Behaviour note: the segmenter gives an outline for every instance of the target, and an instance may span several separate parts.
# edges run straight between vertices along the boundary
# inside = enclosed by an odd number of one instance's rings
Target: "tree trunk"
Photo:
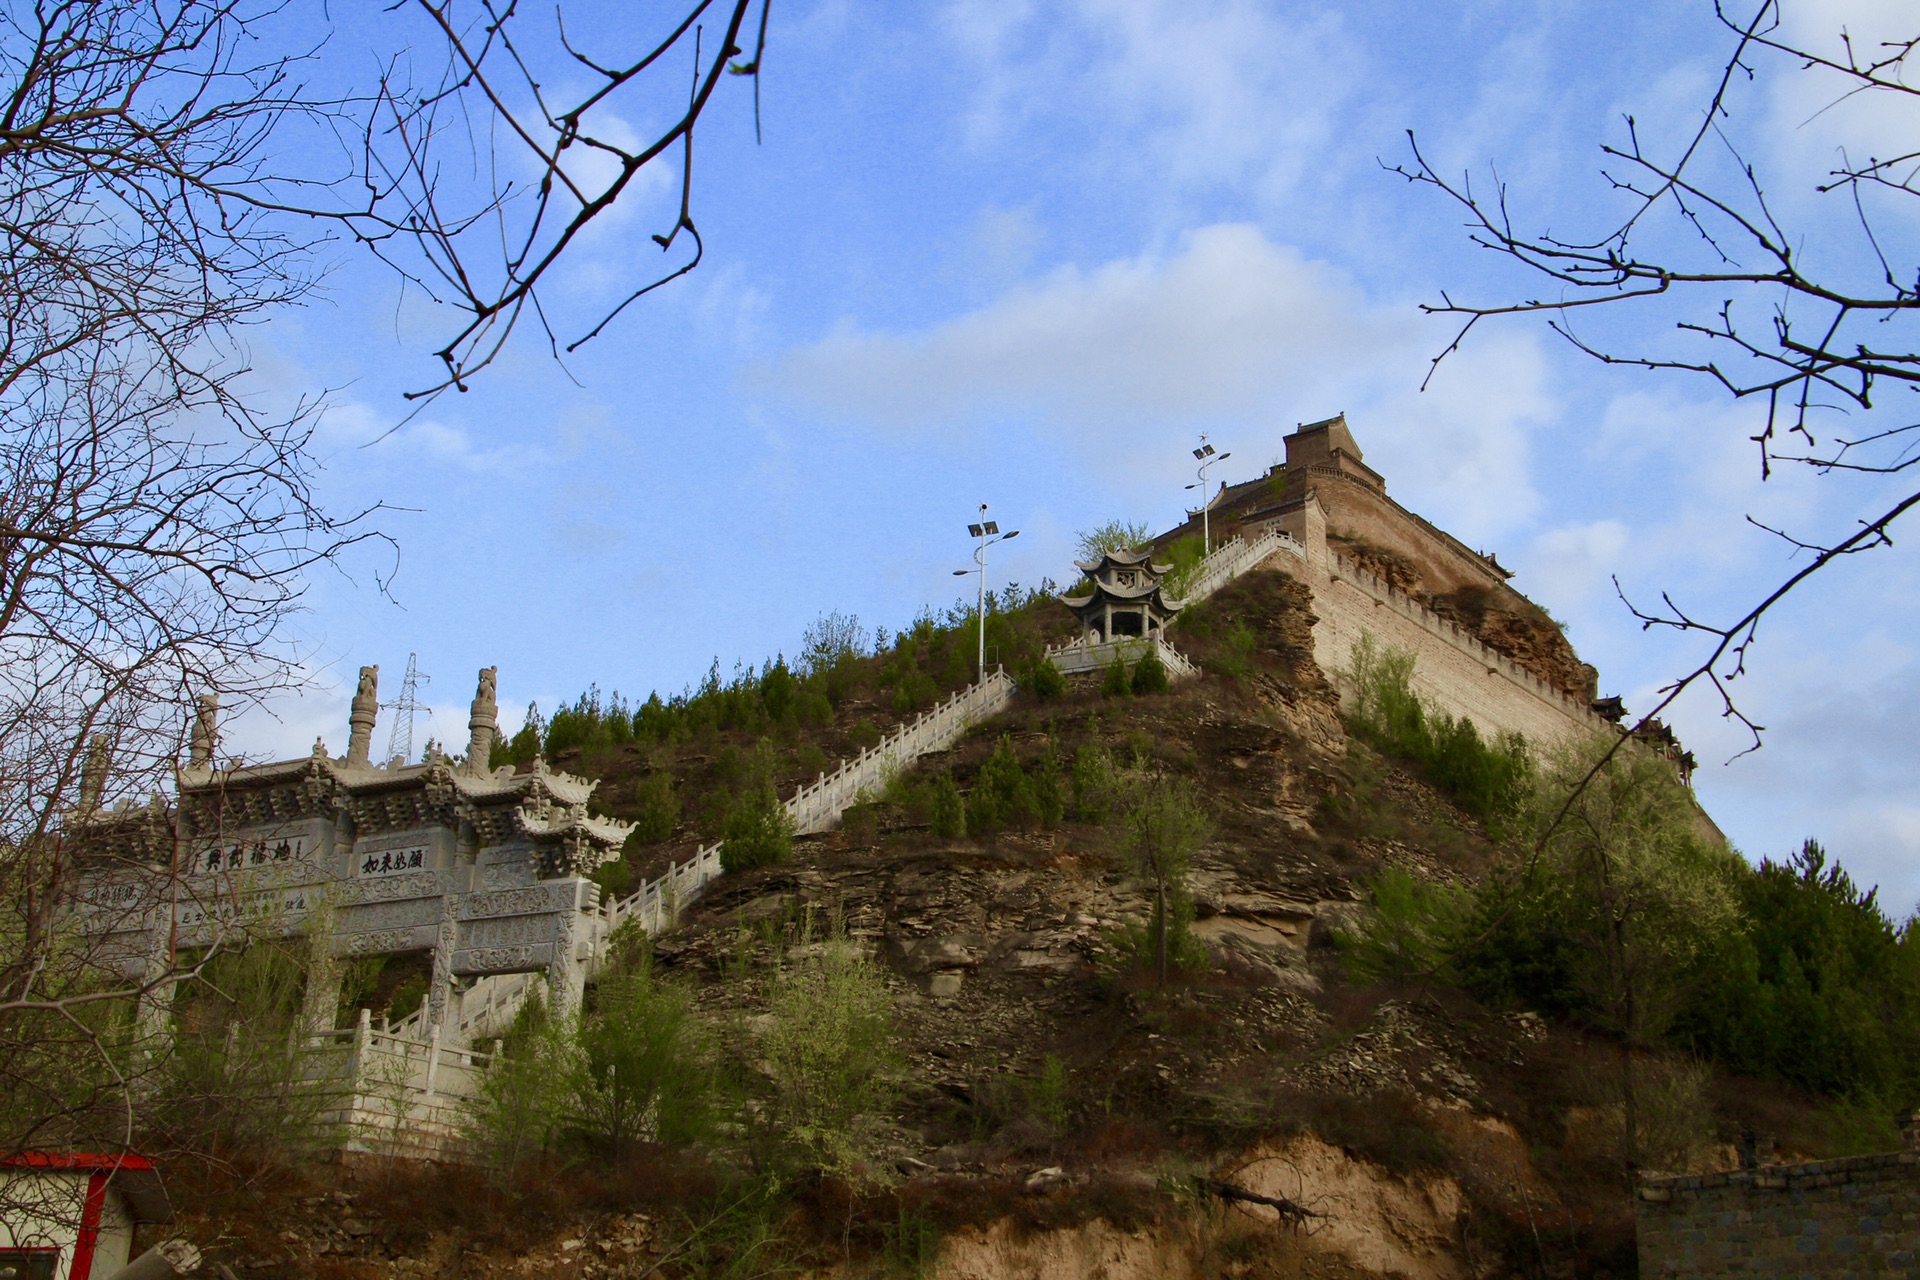
[[[1167,971],[1167,897],[1164,877],[1157,877],[1154,924],[1156,989],[1164,988]]]

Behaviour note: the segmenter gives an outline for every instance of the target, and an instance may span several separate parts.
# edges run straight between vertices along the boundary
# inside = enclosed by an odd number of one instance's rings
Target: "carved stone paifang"
[[[139,958],[178,947],[241,946],[254,939],[300,937],[323,921],[332,954],[356,957],[408,952],[433,954],[429,1016],[443,1021],[455,1001],[455,975],[558,969],[544,975],[555,992],[576,993],[605,928],[596,887],[580,877],[616,857],[632,826],[590,813],[594,783],[538,765],[526,772],[486,767],[497,722],[496,669],[483,668],[472,710],[469,758],[457,768],[438,753],[425,764],[376,767],[367,759],[377,710],[377,667],[362,667],[346,756],[332,759],[321,745],[295,760],[219,768],[214,758],[211,697],[195,726],[193,766],[179,773],[175,801],[156,813],[140,810],[75,814],[72,820],[87,836],[70,893],[71,920],[113,954]],[[186,840],[153,838],[156,830],[184,835]]]

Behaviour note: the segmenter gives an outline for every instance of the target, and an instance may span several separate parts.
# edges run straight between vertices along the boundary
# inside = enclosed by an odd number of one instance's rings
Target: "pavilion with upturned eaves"
[[[1184,601],[1170,596],[1165,589],[1165,577],[1171,570],[1171,565],[1153,563],[1151,550],[1108,550],[1096,562],[1075,562],[1087,579],[1062,600],[1081,623],[1086,642],[1097,644],[1120,638],[1157,636],[1184,606]]]

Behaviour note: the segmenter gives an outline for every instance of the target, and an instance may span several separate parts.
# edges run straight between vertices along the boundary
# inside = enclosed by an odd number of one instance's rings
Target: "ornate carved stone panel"
[[[496,973],[526,972],[544,968],[554,957],[554,944],[548,943],[519,946],[462,950],[454,953],[454,972],[463,976]]]
[[[434,897],[359,906],[340,912],[340,928],[342,932],[367,933],[424,925],[437,924],[441,913],[441,898]]]
[[[566,917],[559,915],[527,915],[463,921],[458,927],[455,950],[494,949],[533,944],[554,944],[560,941]]]
[[[491,917],[574,910],[578,891],[575,881],[562,880],[503,890],[476,892],[462,896],[458,914],[463,921]]]

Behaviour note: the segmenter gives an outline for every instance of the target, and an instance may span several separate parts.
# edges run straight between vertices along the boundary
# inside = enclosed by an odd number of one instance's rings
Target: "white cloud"
[[[331,452],[336,465],[352,461],[390,465],[429,462],[448,464],[467,472],[503,476],[516,475],[550,460],[545,450],[523,444],[488,445],[477,442],[468,428],[429,417],[395,424],[397,414],[383,413],[358,400],[330,404],[322,416],[316,439],[324,451]]]
[[[1371,314],[1345,275],[1268,241],[1253,226],[1224,225],[1193,232],[1178,252],[1116,261],[1089,271],[1064,267],[1035,285],[1016,288],[991,305],[914,336],[842,331],[787,358],[779,378],[800,397],[895,425],[927,425],[995,402],[1040,405],[1077,422],[1134,422],[1260,412],[1287,385],[1314,379],[1339,355],[1406,343],[1411,327],[1405,318]]]
[[[1374,305],[1343,272],[1269,240],[1252,225],[1222,224],[1191,231],[1171,253],[1148,253],[1086,269],[1067,267],[923,332],[899,334],[844,328],[787,356],[760,376],[775,390],[819,412],[895,430],[927,431],[1006,416],[1066,438],[1109,474],[1162,474],[1167,436],[1214,425],[1231,429],[1242,469],[1280,453],[1280,437],[1296,423],[1346,410],[1370,456],[1377,450],[1404,498],[1472,538],[1489,537],[1530,520],[1538,501],[1527,480],[1530,429],[1556,412],[1544,365],[1531,336],[1514,332],[1492,336],[1454,356],[1425,393],[1419,388],[1437,337],[1411,307]]]
[[[1556,601],[1582,602],[1609,586],[1608,579],[1620,561],[1630,541],[1629,529],[1621,520],[1609,518],[1585,523],[1556,526],[1537,537],[1527,557],[1527,579],[1530,589]]]
[[[1294,19],[1256,0],[1088,0],[1046,7],[1003,0],[956,0],[944,13],[947,34],[978,70],[978,96],[971,124],[977,146],[989,147],[1043,119],[1063,124],[1083,135],[1080,161],[1094,171],[1151,174],[1152,185],[1139,191],[1145,201],[1173,199],[1185,190],[1249,188],[1272,198],[1293,186],[1323,161],[1337,111],[1367,82],[1361,51],[1336,13]]]

